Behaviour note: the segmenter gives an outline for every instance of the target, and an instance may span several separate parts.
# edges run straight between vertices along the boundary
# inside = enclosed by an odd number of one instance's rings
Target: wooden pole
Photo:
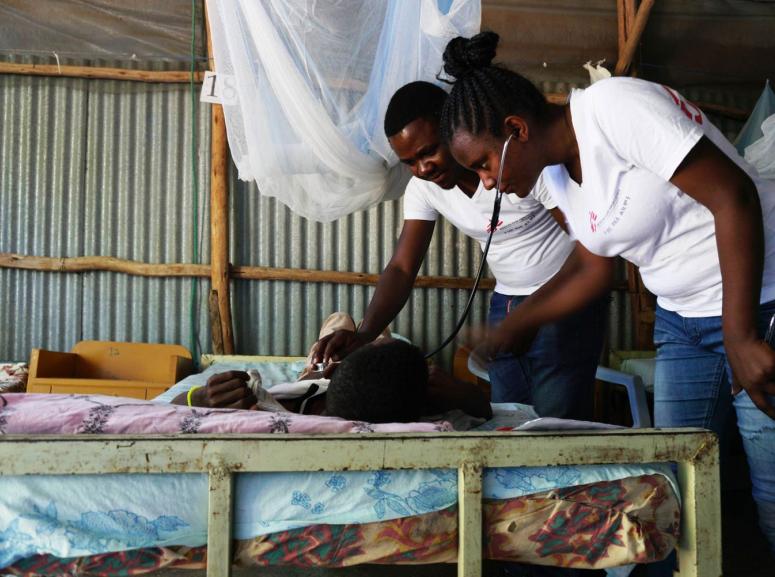
[[[234,354],[234,341],[230,300],[229,259],[229,220],[228,211],[229,203],[228,180],[228,144],[223,107],[218,104],[211,104],[211,163],[210,192],[211,204],[210,208],[211,234],[211,287],[217,294],[222,331],[223,351],[227,354]],[[213,56],[208,14],[205,9],[207,35],[208,57],[211,69],[214,69]]]
[[[188,83],[191,79],[191,71],[154,71],[130,69],[97,67],[82,66],[27,64],[0,62],[0,74],[16,74],[20,75],[65,77],[95,79],[135,81],[154,83]],[[201,82],[204,76],[202,72],[195,72],[195,82]]]
[[[28,256],[11,253],[0,253],[0,268],[6,268],[47,272],[76,273],[99,271],[105,271],[147,277],[211,277],[211,267],[206,264],[153,264],[115,258],[94,256],[86,257],[67,257],[63,258]],[[250,280],[342,284],[368,286],[373,286],[377,284],[380,275],[366,273],[249,266],[232,266],[230,270],[231,278]],[[474,279],[470,277],[418,276],[415,281],[414,288],[422,288],[470,290],[473,286]],[[496,284],[493,278],[483,278],[479,286],[479,290],[492,290]],[[627,287],[622,284],[614,288],[623,289]]]
[[[619,58],[615,70],[614,74],[618,76],[624,75],[629,69],[649,18],[650,12],[654,5],[655,0],[643,0],[637,11],[632,28],[626,35],[626,41],[623,48],[620,48]],[[627,12],[626,2],[625,0],[625,12]],[[629,29],[629,22],[626,27]]]
[[[51,272],[76,273],[96,271],[106,271],[146,277],[211,277],[211,266],[206,264],[152,264],[109,257],[76,257],[64,258],[29,256],[10,253],[0,253],[0,268],[5,268]],[[369,286],[377,285],[379,274],[302,269],[240,266],[230,267],[231,277],[235,279],[343,284]],[[470,289],[473,285],[473,279],[468,277],[418,276],[414,286],[418,288],[435,288]],[[480,290],[489,290],[494,288],[494,279],[484,278],[479,285]]]
[[[617,48],[618,46],[617,62],[622,59],[624,46],[625,46],[627,37],[627,16],[625,4],[625,0],[617,0],[617,29],[618,35]]]
[[[66,272],[72,273],[96,271],[106,271],[122,273],[136,276],[157,277],[205,277],[210,275],[210,266],[205,264],[151,264],[111,257],[91,256],[62,258],[20,255],[12,253],[0,253],[0,268],[9,268],[39,271]]]
[[[209,294],[208,302],[209,316],[211,328],[211,335],[214,354],[224,354],[222,325],[220,315],[217,291],[211,290]]]

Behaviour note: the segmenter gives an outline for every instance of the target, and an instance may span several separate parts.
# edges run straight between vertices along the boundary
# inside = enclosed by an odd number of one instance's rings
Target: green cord
[[[192,260],[193,264],[199,264],[199,253],[198,249],[199,237],[198,209],[199,197],[199,192],[197,168],[197,97],[195,85],[196,59],[196,11],[197,0],[192,0],[192,24],[191,47],[190,87],[191,97],[191,153],[193,193],[193,227]],[[191,351],[194,359],[198,359],[197,324],[198,278],[193,277],[192,284],[190,308],[191,342]]]

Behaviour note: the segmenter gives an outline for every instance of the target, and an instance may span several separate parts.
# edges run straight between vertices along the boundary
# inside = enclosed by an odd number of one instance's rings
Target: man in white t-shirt
[[[483,188],[477,175],[456,163],[439,137],[437,118],[447,94],[439,87],[427,82],[414,82],[398,90],[391,100],[385,119],[386,135],[400,159],[413,173],[404,196],[404,226],[393,256],[381,276],[374,295],[356,332],[340,331],[319,341],[314,348],[314,360],[338,359],[375,338],[395,317],[405,305],[432,237],[438,215],[442,215],[458,229],[484,246],[488,237],[495,192]],[[592,387],[603,340],[606,302],[601,301],[576,315],[542,329],[530,350],[518,357],[508,353],[499,356],[489,366],[493,402],[517,402],[533,404],[541,416],[586,419],[592,418]],[[504,199],[487,260],[497,282],[491,302],[489,321],[492,326],[503,320],[510,310],[554,275],[564,263],[574,244],[560,226],[564,219],[540,181],[530,196],[523,199],[509,196]]]

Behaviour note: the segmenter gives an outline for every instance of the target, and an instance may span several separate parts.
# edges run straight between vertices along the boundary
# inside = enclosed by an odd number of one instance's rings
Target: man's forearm
[[[407,273],[399,268],[389,264],[380,276],[375,292],[366,311],[362,322],[357,332],[370,341],[376,338],[393,320],[405,305],[411,292],[416,276]]]

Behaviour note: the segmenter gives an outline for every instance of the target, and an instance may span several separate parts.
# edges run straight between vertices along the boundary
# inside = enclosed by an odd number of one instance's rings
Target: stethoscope
[[[425,359],[429,359],[447,346],[456,337],[463,325],[468,315],[481,279],[492,239],[497,226],[500,212],[503,193],[501,189],[501,184],[506,155],[509,143],[516,133],[511,133],[504,143],[502,150],[496,186],[496,192],[490,224],[490,231],[484,248],[481,262],[477,273],[476,278],[466,305],[452,333],[445,339],[441,345],[431,352],[425,355]]]

